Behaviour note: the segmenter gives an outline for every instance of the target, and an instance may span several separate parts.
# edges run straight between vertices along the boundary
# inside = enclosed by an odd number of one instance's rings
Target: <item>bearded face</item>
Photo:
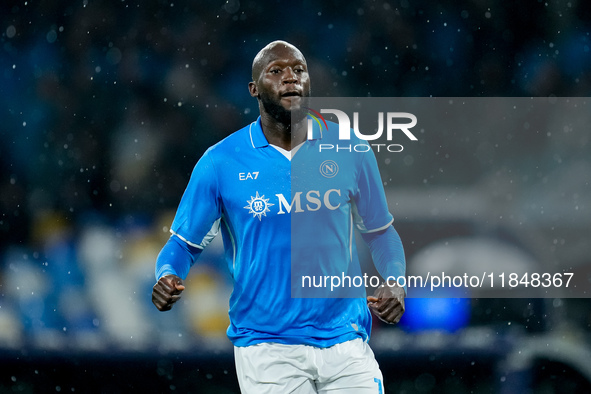
[[[253,81],[249,85],[252,97],[258,97],[261,109],[279,123],[287,126],[305,118],[306,114],[301,107],[301,98],[310,96],[310,81],[308,73],[306,60],[298,49],[291,45],[283,42],[275,42],[261,51],[255,59],[253,66]]]
[[[308,89],[308,92],[303,92],[302,96],[297,95],[289,96],[284,96],[287,97],[291,97],[291,105],[287,108],[284,104],[284,97],[274,97],[273,95],[265,91],[260,91],[259,98],[263,106],[264,110],[280,123],[287,125],[291,124],[292,120],[296,122],[300,121],[306,118],[307,113],[301,106],[301,97],[308,97],[310,93]]]

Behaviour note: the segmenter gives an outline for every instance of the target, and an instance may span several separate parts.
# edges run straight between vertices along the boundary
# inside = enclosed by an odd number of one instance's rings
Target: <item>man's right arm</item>
[[[189,245],[177,236],[173,234],[163,248],[157,258],[155,272],[158,282],[153,286],[152,301],[157,308],[161,311],[166,311],[171,309],[174,303],[180,299],[180,295],[184,288],[183,280],[188,274],[189,270],[200,254],[202,249]]]
[[[159,310],[169,310],[176,301],[180,298],[180,294],[184,289],[183,281],[187,276],[191,267],[203,249],[217,234],[221,215],[221,200],[218,184],[219,179],[209,149],[195,165],[188,184],[180,203],[171,226],[172,235],[158,256],[155,271],[157,282],[153,289],[152,301]]]

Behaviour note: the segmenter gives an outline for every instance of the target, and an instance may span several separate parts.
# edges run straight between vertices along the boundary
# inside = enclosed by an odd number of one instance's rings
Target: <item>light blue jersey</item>
[[[219,228],[223,237],[226,260],[234,281],[234,289],[230,300],[228,337],[237,346],[247,346],[262,342],[272,342],[327,347],[356,338],[369,339],[371,316],[364,297],[350,298],[304,298],[292,298],[293,276],[300,271],[313,275],[340,272],[356,275],[361,274],[353,233],[354,226],[363,232],[381,231],[389,227],[394,219],[388,211],[383,187],[373,152],[319,151],[320,144],[338,144],[338,124],[328,123],[328,130],[316,130],[314,139],[308,140],[295,151],[292,161],[283,152],[267,143],[259,120],[234,133],[206,151],[195,167],[170,230],[189,245],[201,248],[207,245]],[[351,144],[361,144],[365,142],[352,140]]]

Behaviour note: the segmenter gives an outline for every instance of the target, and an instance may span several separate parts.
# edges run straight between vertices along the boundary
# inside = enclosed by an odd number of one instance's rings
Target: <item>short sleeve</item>
[[[206,246],[211,240],[219,228],[219,220],[221,216],[221,201],[218,184],[218,179],[214,165],[211,156],[211,150],[208,150],[202,157],[194,167],[190,180],[181,200],[171,227],[171,232],[190,245],[195,247],[202,248]]]
[[[372,149],[362,155],[358,170],[357,190],[353,197],[353,216],[355,225],[361,233],[369,233],[384,230],[393,223],[393,217],[388,210],[387,202],[376,159]]]

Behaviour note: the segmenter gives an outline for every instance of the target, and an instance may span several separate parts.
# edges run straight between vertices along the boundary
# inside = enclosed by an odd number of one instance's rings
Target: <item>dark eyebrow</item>
[[[268,63],[264,70],[268,70],[275,66],[281,66],[281,67],[291,63],[292,62],[281,60],[282,59],[278,59]],[[294,66],[301,66],[305,68],[307,68],[306,63],[298,59],[294,62]]]

